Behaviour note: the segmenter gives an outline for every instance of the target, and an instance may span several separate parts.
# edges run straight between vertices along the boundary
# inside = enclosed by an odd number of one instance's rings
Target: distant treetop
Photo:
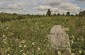
[[[46,14],[47,16],[51,16],[51,11],[52,10],[48,9]]]

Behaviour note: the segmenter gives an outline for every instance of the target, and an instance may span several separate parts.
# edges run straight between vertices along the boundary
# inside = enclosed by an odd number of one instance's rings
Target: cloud
[[[32,13],[35,14],[35,13],[38,13],[38,14],[40,13],[41,14],[41,13],[44,13],[45,14],[47,10],[47,9],[51,9],[52,10],[52,13],[66,13],[67,11],[70,11],[71,13],[76,13],[79,12],[80,9],[81,8],[78,3],[75,3],[75,4],[74,3],[70,2],[71,0],[19,0],[17,1],[17,0],[2,0],[0,1],[0,11],[3,11],[3,12],[20,12],[20,13]],[[74,1],[76,1],[76,2],[80,0],[74,0]],[[81,2],[81,5],[83,2]],[[73,1],[73,0],[72,0]],[[83,0],[82,1],[83,1]]]
[[[2,4],[2,6],[0,6],[0,10],[3,12],[15,13],[16,11],[16,13],[21,11],[22,10],[24,9],[21,7],[24,7],[25,3],[21,2],[20,3],[16,2],[18,3],[10,3]]]
[[[74,13],[80,10],[80,7],[76,4],[71,3],[67,2],[63,3],[62,2],[59,6],[59,8],[64,10],[69,11],[73,13]]]
[[[27,1],[29,0],[23,0],[25,1],[21,0],[16,1],[18,0],[2,0],[4,1],[0,1],[0,10],[3,12],[11,12],[9,13],[13,12],[11,13],[15,12],[13,13],[17,12],[16,13],[18,12],[25,13],[22,11],[26,10],[27,12],[27,10],[31,5],[32,7],[32,3],[34,6],[34,2],[37,0],[31,0]]]
[[[38,7],[33,8],[36,9],[40,11],[44,11],[48,9],[52,9],[51,8],[50,6],[45,6],[41,5]]]
[[[15,3],[6,5],[10,8],[17,8],[24,7],[26,4],[26,2],[19,2]]]
[[[66,1],[64,0],[48,0],[44,1],[47,2],[45,4],[52,6],[60,5],[62,3]]]
[[[74,0],[78,3],[80,3],[85,5],[85,0]]]
[[[78,1],[85,1],[85,0],[75,0]]]
[[[51,9],[53,13],[66,13],[68,11],[72,12],[70,13],[74,13],[74,14],[79,12],[80,11],[80,7],[76,4],[70,3],[72,2],[68,2],[65,0],[57,0],[59,1],[55,0],[48,0],[44,1],[45,3],[44,4],[37,7],[35,8],[40,11],[41,10],[42,11],[46,11],[47,9]]]

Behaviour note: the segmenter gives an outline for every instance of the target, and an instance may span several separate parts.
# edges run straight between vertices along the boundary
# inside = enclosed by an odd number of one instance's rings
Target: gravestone
[[[70,43],[69,36],[66,32],[68,31],[68,28],[66,28],[60,25],[55,25],[55,27],[54,25],[50,31],[49,36],[48,34],[48,39],[51,44],[51,46],[55,49],[56,55],[58,55],[58,52],[61,52],[62,54],[63,55],[71,55]],[[56,53],[56,51],[57,51],[57,52]],[[63,51],[63,52],[62,53],[62,51]]]

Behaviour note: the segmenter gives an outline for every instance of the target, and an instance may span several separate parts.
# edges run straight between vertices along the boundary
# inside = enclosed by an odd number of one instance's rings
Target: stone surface
[[[70,35],[66,34],[66,31],[68,31],[68,28],[66,28],[60,25],[56,25],[54,26],[53,26],[51,30],[49,36],[48,34],[48,39],[52,46],[54,48],[60,51],[65,50],[64,55],[67,53],[70,55],[70,49],[69,51],[70,47],[70,43],[69,36]]]

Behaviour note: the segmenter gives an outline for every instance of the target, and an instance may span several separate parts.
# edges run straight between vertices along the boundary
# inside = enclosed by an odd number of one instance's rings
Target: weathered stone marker
[[[51,45],[55,50],[55,55],[61,55],[62,54],[63,55],[71,55],[70,43],[69,36],[70,35],[66,34],[66,31],[68,31],[68,28],[63,27],[60,25],[56,25],[54,26],[53,26],[51,30],[49,36],[48,34],[48,39],[51,44]],[[59,53],[61,52],[61,54]],[[63,52],[62,53],[62,51],[63,51]]]

